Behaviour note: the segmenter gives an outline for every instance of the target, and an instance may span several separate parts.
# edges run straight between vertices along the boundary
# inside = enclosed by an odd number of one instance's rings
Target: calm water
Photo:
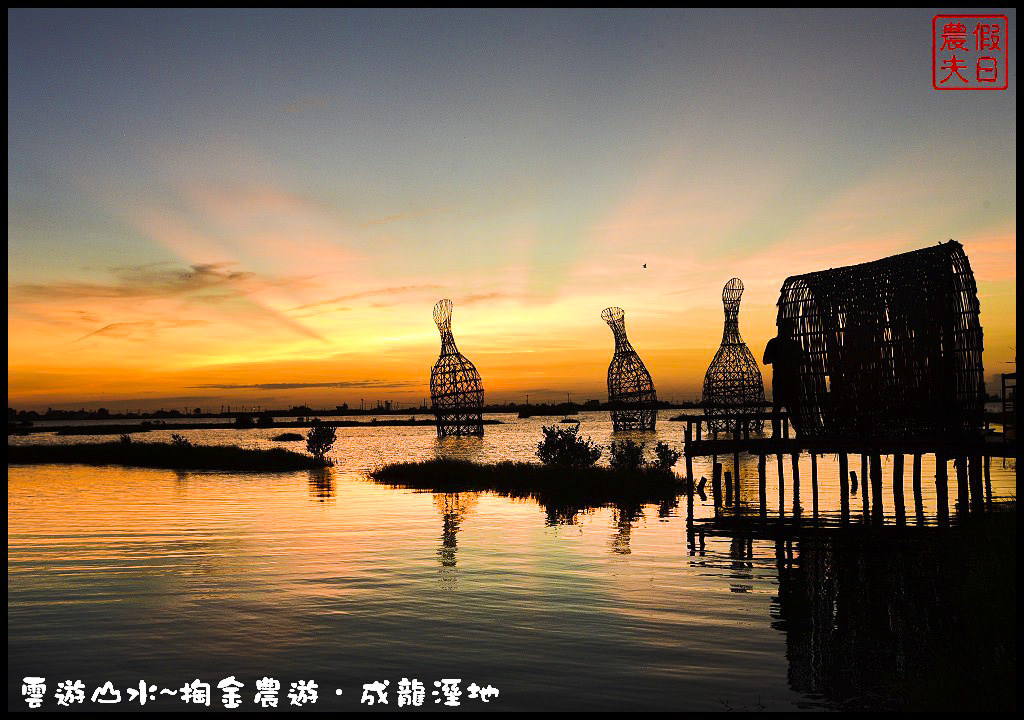
[[[403,677],[424,681],[430,708],[434,681],[449,677],[499,688],[501,695],[486,706],[462,696],[462,709],[789,709],[835,707],[888,707],[932,701],[950,707],[943,694],[1016,703],[1001,687],[1015,676],[1015,633],[998,624],[1015,615],[1015,512],[1006,544],[988,537],[991,523],[961,527],[951,506],[952,527],[935,527],[934,469],[925,458],[922,513],[915,513],[907,459],[907,527],[894,527],[890,489],[885,496],[888,527],[861,528],[859,497],[854,499],[853,529],[827,529],[839,506],[836,459],[819,457],[819,526],[814,528],[809,457],[802,458],[800,494],[787,481],[782,497],[769,463],[769,515],[786,519],[784,531],[728,511],[716,517],[711,501],[658,506],[593,508],[558,523],[537,503],[475,493],[448,495],[392,489],[368,481],[365,471],[390,461],[448,455],[476,460],[531,459],[542,425],[559,419],[496,416],[507,424],[486,427],[486,438],[438,441],[431,427],[339,428],[334,468],[324,472],[250,474],[61,466],[9,467],[8,705],[22,708],[21,677],[46,676],[49,708],[57,681],[81,678],[90,692],[108,679],[123,690],[144,680],[170,690],[198,678],[213,684],[232,674],[245,684],[243,707],[250,708],[257,678],[314,679],[322,688],[316,710],[357,710],[363,683],[389,679],[391,708],[397,683]],[[295,447],[302,443],[273,443],[274,430],[198,430],[178,431],[196,442]],[[956,693],[942,680],[978,648],[985,648],[983,677]],[[604,413],[581,413],[583,432],[604,445],[611,440],[611,423]],[[992,464],[992,499],[1015,498],[1015,470]],[[757,507],[756,463],[744,459],[741,505]],[[658,432],[636,437],[679,445],[685,426],[662,418]],[[45,434],[10,438],[11,443],[110,440],[110,436],[61,438]],[[163,697],[147,708],[186,709],[180,700]],[[138,441],[164,440],[171,432],[157,431],[136,436]],[[697,462],[694,472],[710,477],[708,466]]]

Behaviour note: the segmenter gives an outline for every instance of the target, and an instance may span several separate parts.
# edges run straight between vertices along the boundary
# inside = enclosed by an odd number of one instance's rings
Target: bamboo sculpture
[[[609,307],[602,311],[601,316],[612,330],[615,342],[614,354],[609,366],[607,379],[609,400],[614,430],[654,430],[657,416],[655,389],[649,372],[631,345],[626,334],[623,309],[616,307]]]
[[[480,375],[473,364],[459,352],[455,344],[451,328],[452,300],[444,299],[434,305],[433,316],[441,337],[441,353],[431,371],[430,384],[431,398],[438,436],[443,437],[450,435],[483,435],[482,412],[484,393]]]

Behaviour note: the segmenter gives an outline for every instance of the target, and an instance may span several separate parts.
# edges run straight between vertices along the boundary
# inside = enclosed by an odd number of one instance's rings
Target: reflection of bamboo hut
[[[802,436],[819,437],[911,438],[942,434],[972,434],[982,429],[985,392],[982,359],[983,339],[975,279],[962,245],[953,241],[863,264],[789,277],[783,285],[778,305],[779,336],[793,339],[800,346],[799,381],[793,404],[794,422]]]

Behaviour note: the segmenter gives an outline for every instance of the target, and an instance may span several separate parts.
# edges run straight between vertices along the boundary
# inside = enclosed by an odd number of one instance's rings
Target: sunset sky
[[[746,284],[739,327],[758,360],[775,327],[775,301],[786,276],[883,257],[954,238],[964,244],[979,283],[987,376],[1015,369],[1016,112],[1015,13],[1010,15],[1010,79],[1007,91],[941,92],[931,87],[931,10],[854,12],[140,11],[9,11],[8,80],[9,405],[21,409],[96,407],[115,409],[309,404],[319,407],[381,399],[420,402],[440,345],[430,310],[440,297],[453,299],[455,341],[482,373],[489,402],[606,398],[605,379],[613,339],[599,312],[612,304],[625,309],[627,330],[664,399],[694,399],[722,334],[721,285],[736,275]]]

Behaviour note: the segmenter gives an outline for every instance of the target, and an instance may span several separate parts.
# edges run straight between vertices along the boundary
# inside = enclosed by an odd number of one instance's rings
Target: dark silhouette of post
[[[654,386],[649,372],[627,338],[623,310],[617,307],[608,307],[600,315],[612,330],[615,343],[614,354],[609,366],[607,380],[609,400],[614,430],[654,430],[657,416],[657,400]]]
[[[936,453],[935,460],[936,467],[935,472],[938,524],[943,525],[948,522],[948,458],[944,455],[940,453]]]
[[[846,523],[849,518],[849,480],[850,474],[848,470],[848,457],[846,453],[839,453],[838,458],[839,469],[841,522]]]
[[[729,415],[725,418],[711,420],[715,428],[725,431],[736,429],[747,435],[752,431],[761,431],[763,420],[743,416],[763,412],[765,399],[763,381],[757,362],[740,335],[738,324],[739,308],[744,287],[740,278],[733,278],[724,285],[722,296],[725,318],[722,342],[706,372],[703,385],[702,402],[706,414],[712,418]]]
[[[431,398],[439,438],[451,435],[483,435],[482,411],[484,392],[480,375],[473,364],[459,352],[455,344],[451,328],[452,301],[444,298],[434,306],[433,316],[441,337],[441,353],[431,372],[430,382]]]
[[[893,456],[893,488],[894,510],[897,523],[901,525],[905,523],[904,476],[904,455],[896,452]]]

